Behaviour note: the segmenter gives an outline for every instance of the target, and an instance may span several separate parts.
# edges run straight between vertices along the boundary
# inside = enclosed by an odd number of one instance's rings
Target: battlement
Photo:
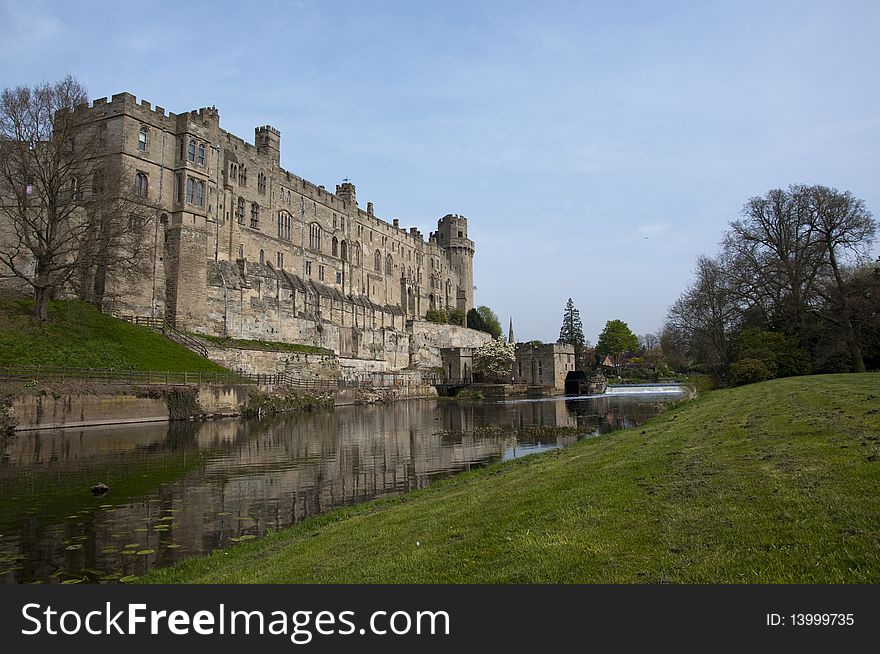
[[[104,112],[104,115],[109,115],[126,113],[146,119],[174,119],[176,114],[170,113],[166,114],[166,110],[158,105],[153,106],[150,101],[142,99],[139,103],[136,96],[126,92],[113,95],[109,102],[107,97],[97,98],[90,103],[86,102],[76,106],[74,111],[81,111],[98,110]]]
[[[280,138],[281,134],[279,130],[275,128],[270,125],[266,125],[255,128],[256,135],[267,132],[275,135]]]

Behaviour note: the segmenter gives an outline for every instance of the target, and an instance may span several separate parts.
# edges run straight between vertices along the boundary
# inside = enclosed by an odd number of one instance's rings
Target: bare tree
[[[744,207],[741,219],[732,223],[724,239],[724,257],[731,265],[725,266],[730,274],[730,290],[752,311],[762,314],[764,322],[775,325],[790,333],[799,333],[817,298],[816,293],[817,274],[821,266],[821,245],[816,242],[813,225],[805,198],[793,187],[788,190],[775,189],[760,197],[751,198]]]
[[[146,189],[136,186],[134,176],[120,163],[110,166],[104,157],[105,147],[103,134],[96,123],[90,122],[89,113],[75,108],[87,103],[87,92],[75,78],[68,76],[57,83],[3,90],[0,100],[0,263],[3,276],[17,278],[31,287],[34,294],[34,316],[41,321],[48,320],[48,301],[69,283],[82,295],[94,300],[96,286],[102,285],[108,268],[118,263],[130,266],[136,262],[141,233],[146,223],[155,215],[146,201]],[[84,293],[83,281],[91,279],[91,290]]]
[[[684,338],[692,357],[707,364],[719,375],[724,375],[729,367],[735,334],[742,316],[742,307],[737,294],[731,287],[730,275],[721,261],[702,256],[697,260],[696,280],[676,301],[668,311],[667,330]]]
[[[850,303],[846,299],[845,266],[863,262],[876,233],[876,224],[862,202],[851,194],[822,186],[792,185],[787,190],[773,189],[763,196],[750,199],[743,210],[743,217],[733,223],[725,236],[723,256],[732,263],[725,268],[729,271],[730,287],[752,316],[760,316],[760,322],[803,338],[806,322],[811,315],[818,315],[837,326],[846,342],[855,371],[864,371],[858,335],[852,324]],[[834,311],[822,310],[833,305]]]
[[[842,193],[824,186],[811,186],[798,189],[808,207],[815,241],[822,246],[820,271],[824,283],[817,285],[817,293],[824,299],[825,307],[834,309],[818,312],[821,317],[839,328],[846,342],[855,372],[865,372],[860,333],[854,326],[854,316],[862,299],[847,273],[847,265],[865,263],[868,259],[869,248],[875,237],[877,225],[864,203],[849,192]]]

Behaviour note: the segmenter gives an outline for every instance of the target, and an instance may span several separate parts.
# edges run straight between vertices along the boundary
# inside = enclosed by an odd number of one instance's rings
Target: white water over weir
[[[652,384],[628,384],[608,385],[604,395],[621,395],[644,394],[685,394],[687,391],[683,385],[679,384],[659,383]]]

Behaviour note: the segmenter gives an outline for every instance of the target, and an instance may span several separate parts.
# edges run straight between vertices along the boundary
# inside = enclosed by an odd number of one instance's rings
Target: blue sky
[[[748,198],[791,183],[820,183],[854,192],[876,216],[880,210],[880,84],[880,2],[819,2],[339,2],[303,0],[295,2],[0,2],[0,7],[0,69],[3,86],[53,81],[70,72],[80,79],[94,98],[128,91],[174,112],[215,104],[224,128],[252,141],[254,126],[270,123],[282,131],[282,166],[328,189],[348,177],[357,185],[360,206],[372,201],[378,216],[430,231],[446,212],[467,215],[476,245],[475,278],[477,303],[492,306],[505,325],[512,314],[518,339],[556,340],[566,299],[572,296],[592,342],[608,319],[623,319],[639,334],[658,329],[669,306],[688,283],[698,253],[714,254],[723,231]]]

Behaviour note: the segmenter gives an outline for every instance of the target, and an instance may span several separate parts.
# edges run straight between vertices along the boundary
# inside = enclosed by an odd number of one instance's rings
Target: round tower
[[[449,214],[438,220],[437,244],[445,250],[450,269],[457,274],[459,283],[456,295],[456,306],[466,312],[474,307],[473,278],[473,259],[475,251],[474,242],[468,238],[467,229],[467,218],[456,214]]]

